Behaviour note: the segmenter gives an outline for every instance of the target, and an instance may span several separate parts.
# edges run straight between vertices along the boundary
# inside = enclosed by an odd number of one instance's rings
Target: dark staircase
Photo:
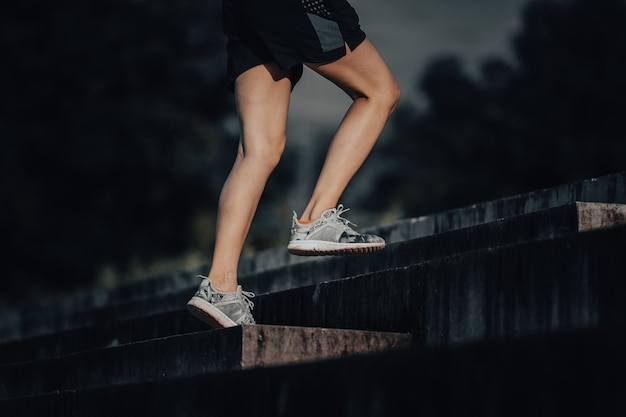
[[[384,250],[361,257],[302,258],[288,255],[285,248],[271,249],[243,258],[239,279],[246,290],[256,292],[254,315],[259,325],[212,330],[186,312],[185,304],[199,283],[196,275],[208,271],[207,264],[105,289],[99,289],[0,313],[0,416],[109,416],[120,415],[159,416],[303,416],[336,415],[347,416],[442,415],[515,416],[626,415],[626,171],[601,177],[398,222],[370,229],[386,238],[388,245]]]

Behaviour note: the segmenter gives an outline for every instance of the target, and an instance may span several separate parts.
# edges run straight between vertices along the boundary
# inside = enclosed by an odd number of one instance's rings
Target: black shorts
[[[302,63],[324,63],[336,60],[346,54],[345,43],[353,51],[365,38],[365,33],[361,30],[356,12],[346,0],[223,0],[223,30],[227,36],[228,68],[229,90],[234,91],[234,82],[239,75],[251,68],[263,63],[276,62],[281,70],[289,70],[293,88],[302,75]]]

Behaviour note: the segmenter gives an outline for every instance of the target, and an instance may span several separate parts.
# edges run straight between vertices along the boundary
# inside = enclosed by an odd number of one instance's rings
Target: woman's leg
[[[261,196],[269,176],[278,163],[285,147],[287,118],[290,95],[292,86],[287,72],[280,71],[274,63],[257,66],[247,71],[238,77],[235,84],[236,105],[241,127],[241,138],[236,160],[221,192],[218,210],[216,239],[212,263],[209,276],[213,286],[218,291],[229,292],[237,290],[237,269],[242,249]]]
[[[342,89],[353,99],[353,103],[346,114],[335,135],[328,151],[325,162],[309,202],[301,217],[302,221],[318,219],[324,210],[336,207],[339,199],[350,181],[367,157],[381,133],[390,115],[396,107],[400,97],[398,84],[380,55],[371,42],[367,38],[353,51],[348,50],[345,56],[334,62],[325,64],[307,64],[307,66],[334,83]]]

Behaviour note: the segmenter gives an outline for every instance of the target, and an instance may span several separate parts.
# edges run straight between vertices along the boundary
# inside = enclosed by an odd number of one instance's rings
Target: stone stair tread
[[[564,184],[517,195],[502,198],[414,218],[403,219],[386,225],[372,227],[364,230],[383,236],[389,243],[393,243],[487,223],[510,217],[526,214],[545,209],[574,203],[578,201],[626,204],[626,171],[588,179],[569,184]],[[133,299],[139,294],[144,294],[157,288],[159,292],[169,292],[195,286],[195,275],[208,271],[210,265],[199,265],[192,268],[168,272],[122,284],[110,289],[98,289],[77,295],[64,300],[68,309],[90,308]],[[242,257],[239,275],[243,277],[282,267],[320,261],[319,259],[311,259],[289,255],[283,247],[268,249]],[[9,323],[19,319],[20,312],[12,311],[0,312]],[[2,326],[0,322],[0,338],[4,338]],[[58,304],[56,300],[52,300],[52,304]]]
[[[586,231],[601,228],[611,227],[626,224],[626,204],[601,203],[595,202],[576,202],[578,213],[578,231]]]
[[[546,188],[516,195],[505,197],[435,213],[410,219],[405,219],[372,229],[391,242],[426,236],[460,228],[473,226],[501,219],[534,212],[540,210],[578,202],[588,202],[626,204],[626,170],[604,176]]]
[[[3,315],[0,327],[0,415],[110,415],[122,408],[128,413],[180,415],[181,406],[196,413],[228,411],[230,415],[250,415],[256,405],[265,415],[318,414],[333,409],[360,415],[395,415],[406,410],[452,414],[483,409],[482,415],[519,415],[520,400],[524,415],[548,415],[535,405],[547,405],[549,410],[608,414],[616,406],[626,413],[623,397],[626,382],[613,383],[626,369],[626,269],[623,264],[623,250],[626,245],[626,172],[614,174],[367,229],[388,239],[388,248],[364,258],[309,259],[286,256],[285,248],[260,252],[243,260],[239,278],[246,289],[257,292],[254,312],[258,325],[209,331],[183,307],[198,283],[194,276],[209,269],[204,265],[119,286],[108,291],[96,290],[30,310]]]
[[[208,326],[191,315],[181,304],[178,309],[146,316],[127,319],[116,319],[61,331],[11,341],[0,344],[0,355],[3,363],[22,362],[56,356],[61,356],[81,351],[91,350],[176,335],[200,332],[208,330]]]
[[[578,201],[621,204],[626,204],[626,171],[569,184],[565,184],[508,197],[480,203],[414,218],[403,219],[386,225],[372,227],[364,230],[381,235],[390,243],[427,236],[444,232],[478,225],[564,205],[573,204]],[[98,289],[73,296],[64,301],[72,309],[108,304],[134,298],[138,294],[146,293],[149,288],[158,288],[162,293],[194,285],[196,275],[208,271],[210,265],[199,265],[195,267],[173,271],[120,284],[111,289]],[[289,255],[283,247],[268,249],[243,257],[239,272],[242,277],[281,267],[319,261],[320,260]],[[16,315],[14,311],[1,312],[9,318]],[[57,299],[50,302],[56,303]]]
[[[475,251],[415,264],[273,293],[256,301],[257,321],[265,323],[297,324],[307,326],[354,328],[413,333],[420,344],[441,344],[478,339],[521,336],[527,334],[600,325],[626,325],[626,268],[622,262],[626,243],[626,225],[538,241],[530,241],[497,248],[482,248]]]
[[[626,225],[536,241],[529,241],[496,248],[480,248],[450,257],[433,259],[340,279],[331,279],[312,285],[256,296],[254,312],[257,322],[270,325],[347,328],[414,333],[423,343],[434,343],[449,339],[482,336],[495,337],[539,330],[591,324],[595,321],[608,320],[605,310],[615,309],[614,320],[626,322],[618,313],[626,314],[618,298],[626,296],[626,289],[620,277],[626,276],[621,257],[626,241]],[[202,331],[206,326],[186,312],[185,303],[190,294],[181,293],[172,311],[135,318],[110,320],[63,332],[20,340],[0,345],[0,357],[11,359],[36,358],[173,335]],[[406,247],[396,249],[396,260],[403,260],[403,253],[415,250],[405,241]],[[445,324],[453,314],[461,314],[452,324]],[[121,317],[123,312],[112,310],[110,315]],[[471,297],[482,299],[483,307]],[[496,311],[504,316],[497,318]],[[603,302],[591,302],[597,298]]]
[[[376,269],[404,266],[483,247],[493,247],[508,241],[522,241],[553,237],[569,233],[575,233],[578,229],[578,208],[574,203],[560,206],[493,222],[391,244],[387,249],[368,255],[368,262],[354,262],[355,257],[329,257],[314,263],[293,265],[246,277],[241,277],[242,286],[258,294],[317,284],[317,283],[371,272]],[[23,338],[32,339],[43,333],[42,340],[50,331],[61,332],[97,325],[104,328],[104,333],[111,333],[111,327],[118,327],[118,323],[141,317],[173,312],[182,308],[198,283],[195,278],[194,286],[168,293],[164,296],[138,298],[121,303],[98,304],[88,311],[85,307],[63,310],[59,313],[42,306],[25,310],[20,318],[21,331],[14,330]],[[5,333],[4,341],[17,340],[17,335],[11,336]],[[51,321],[50,328],[46,329],[46,321]]]
[[[166,378],[148,383],[135,383],[104,387],[63,391],[24,398],[0,401],[0,414],[15,417],[38,415],[88,416],[95,417],[117,415],[122,410],[129,415],[226,415],[234,417],[256,415],[357,415],[361,416],[402,415],[409,409],[413,415],[434,415],[517,416],[626,415],[626,409],[623,394],[626,389],[626,380],[622,377],[626,372],[626,336],[622,328],[597,328],[524,338],[484,341],[453,346],[421,347],[335,359],[318,363],[309,363],[216,374]]]
[[[510,241],[521,241],[548,238],[568,233],[576,233],[579,229],[579,205],[571,203],[518,216],[404,241],[392,243],[384,250],[368,255],[368,262],[355,262],[355,257],[328,257],[308,263],[301,263],[283,267],[249,276],[240,277],[241,284],[248,290],[258,293],[275,292],[291,288],[317,284],[322,280],[338,279],[375,270],[407,265],[482,247],[497,246]],[[20,315],[13,318],[13,329],[8,321],[0,329],[0,335],[7,341],[21,337],[30,337],[45,333],[90,325],[98,321],[108,321],[110,317],[125,319],[138,315],[150,315],[178,309],[194,290],[199,281],[195,278],[189,285],[154,296],[146,295],[142,297],[128,298],[121,302],[94,301],[91,307],[87,301],[66,305],[62,303],[38,305],[36,309],[30,307],[22,310]],[[127,315],[123,313],[134,309],[136,313]],[[181,280],[181,272],[177,271],[175,275]],[[145,290],[144,286],[136,290]]]
[[[306,362],[410,347],[412,340],[411,334],[343,329],[309,328],[294,326],[249,325],[223,329],[186,334],[76,353],[63,356],[0,366],[0,399],[12,398],[63,390],[111,385],[133,382],[152,381],[168,377],[176,377]]]
[[[393,243],[385,250],[373,253],[368,255],[368,262],[354,262],[350,257],[330,257],[315,265],[303,264],[290,265],[241,278],[242,285],[257,293],[275,292],[291,288],[319,283],[322,275],[325,280],[342,278],[394,267],[407,266],[412,264],[450,256],[487,247],[496,248],[503,245],[547,239],[603,227],[613,227],[626,224],[626,204],[615,204],[574,202],[480,224],[455,229],[417,238],[409,239]]]

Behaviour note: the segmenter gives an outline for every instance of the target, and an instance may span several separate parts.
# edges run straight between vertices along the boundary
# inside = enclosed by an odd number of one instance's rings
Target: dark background
[[[2,45],[0,135],[0,228],[7,241],[2,252],[3,279],[0,306],[10,306],[26,299],[133,279],[162,270],[210,261],[218,194],[234,159],[237,139],[233,123],[234,105],[224,81],[225,55],[218,0],[108,0],[56,1],[28,0],[12,4],[0,15],[0,41]],[[511,44],[511,59],[485,58],[478,75],[469,75],[459,57],[445,54],[432,60],[413,86],[427,99],[425,105],[402,104],[388,125],[392,134],[377,146],[357,179],[363,184],[352,195],[351,206],[380,219],[411,217],[626,169],[626,0],[533,0],[520,10],[522,23]],[[291,208],[284,208],[284,190],[294,187],[294,161],[289,150],[269,182],[254,224],[274,225],[276,212],[286,213],[284,229],[254,227],[251,233],[246,252],[286,243]],[[322,151],[310,156],[321,164]]]

